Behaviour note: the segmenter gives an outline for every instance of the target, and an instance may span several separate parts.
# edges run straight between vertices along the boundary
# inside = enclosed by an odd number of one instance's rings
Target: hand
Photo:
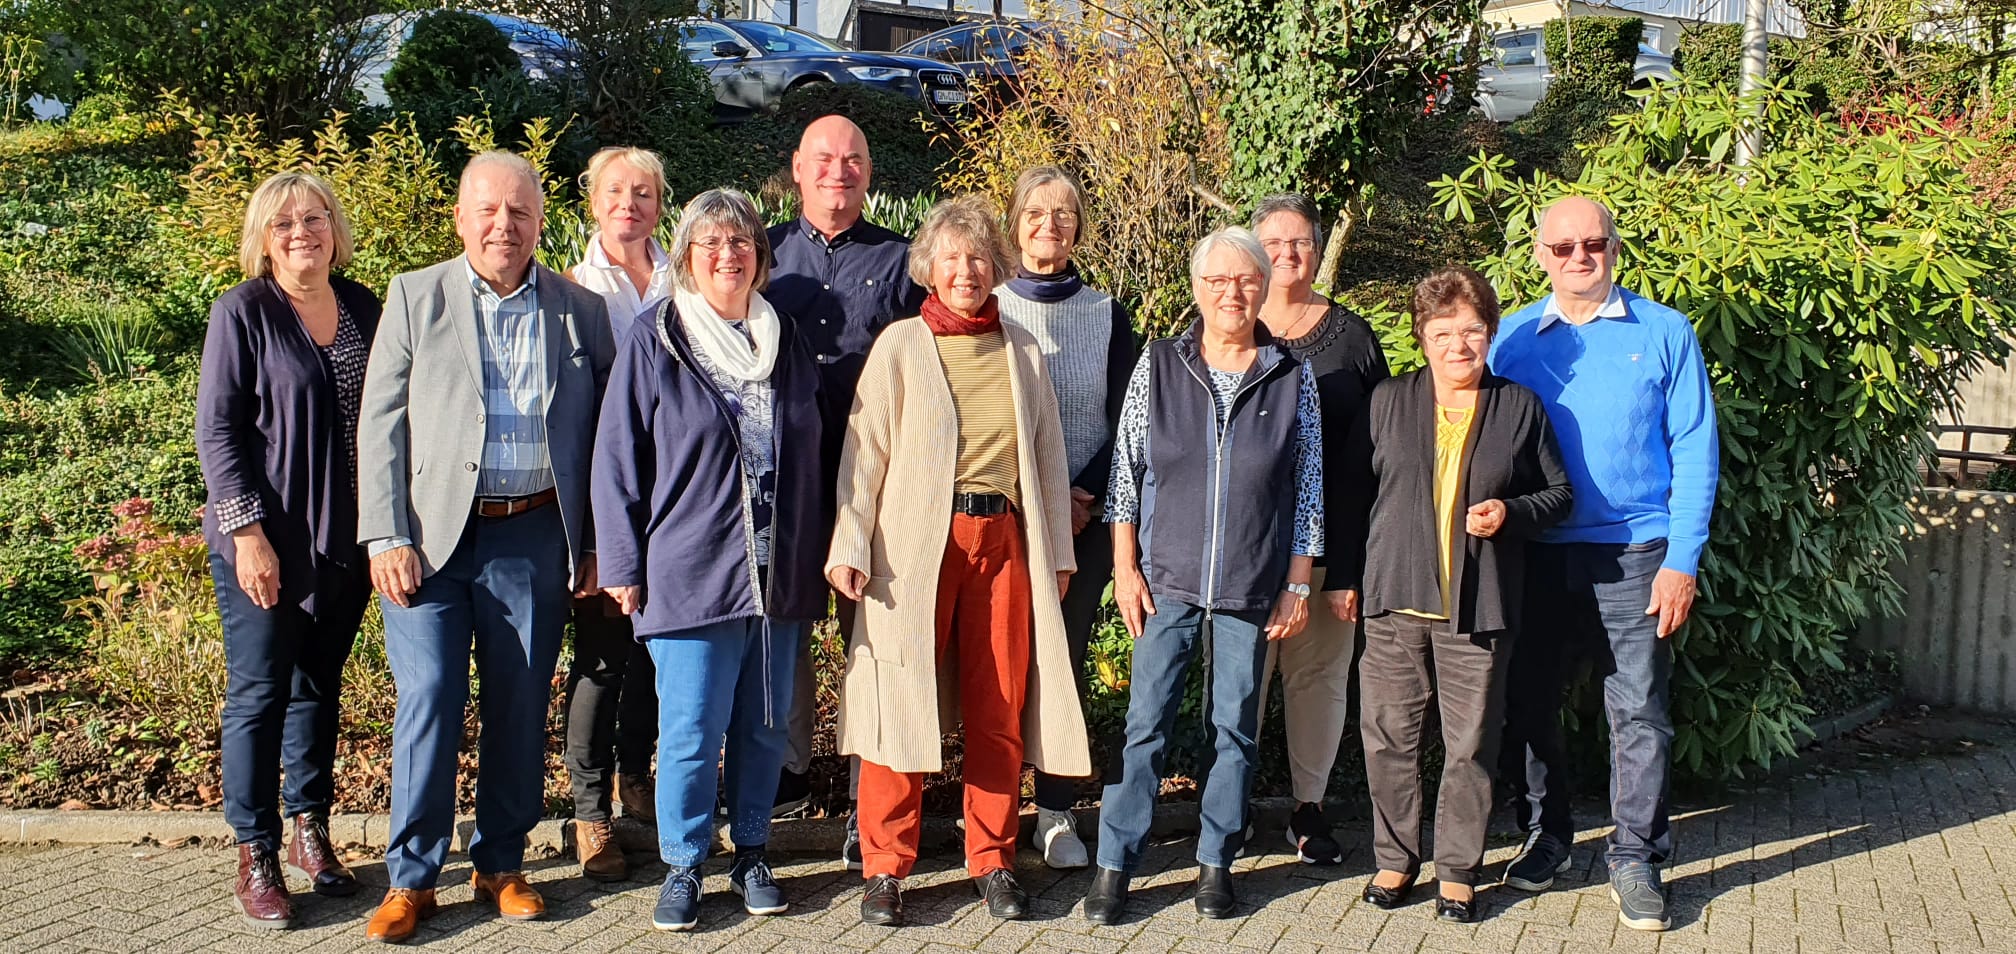
[[[234,558],[238,585],[260,609],[271,609],[277,604],[279,596],[279,567],[277,557],[261,527],[256,523],[233,532]]]
[[[1503,526],[1507,513],[1507,508],[1503,501],[1498,499],[1489,499],[1470,506],[1466,513],[1466,530],[1472,536],[1483,538],[1490,538]]]
[[[1123,620],[1131,636],[1138,639],[1145,629],[1145,620],[1156,612],[1145,578],[1137,565],[1123,565],[1117,567],[1114,582],[1114,598]]]
[[[1299,634],[1306,625],[1308,618],[1307,599],[1284,589],[1278,596],[1265,629],[1265,637],[1270,641],[1290,638]]]
[[[1070,489],[1072,532],[1074,536],[1081,532],[1092,520],[1091,505],[1095,499],[1091,493],[1075,486]]]
[[[1662,639],[1667,638],[1683,624],[1689,616],[1696,593],[1696,576],[1663,567],[1656,574],[1649,603],[1645,615],[1659,617],[1657,636]]]
[[[616,602],[621,613],[626,616],[634,614],[641,605],[641,587],[634,585],[603,588],[602,592],[606,594]]]
[[[1337,619],[1346,623],[1357,623],[1360,615],[1360,592],[1355,590],[1326,591],[1325,598],[1330,610]]]
[[[598,584],[598,564],[596,554],[589,552],[584,554],[578,568],[577,577],[579,583],[572,594],[577,598],[588,598],[596,595],[601,589]],[[631,611],[625,610],[626,615]]]
[[[1057,582],[1058,598],[1061,600],[1068,591],[1070,579],[1074,571],[1058,571],[1056,574]]]
[[[396,605],[403,608],[410,606],[409,597],[416,592],[421,580],[420,562],[415,548],[409,545],[390,549],[371,557],[371,579],[374,587]]]
[[[829,583],[838,594],[846,599],[858,602],[863,598],[867,575],[859,569],[845,566],[837,566],[827,571],[826,577]]]

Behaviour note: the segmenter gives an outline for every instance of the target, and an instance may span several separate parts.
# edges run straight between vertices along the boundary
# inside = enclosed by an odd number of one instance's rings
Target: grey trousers
[[[1511,641],[1507,632],[1449,635],[1446,623],[1395,612],[1365,620],[1366,648],[1360,663],[1360,724],[1373,812],[1374,857],[1379,869],[1415,873],[1422,863],[1421,757],[1425,724],[1431,700],[1438,703],[1444,747],[1443,770],[1436,803],[1434,857],[1437,880],[1474,886],[1479,879],[1492,800],[1492,787],[1505,705],[1505,677]]]

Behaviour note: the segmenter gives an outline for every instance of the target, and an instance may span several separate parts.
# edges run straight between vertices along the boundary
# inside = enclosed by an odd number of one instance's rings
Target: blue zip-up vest
[[[1270,609],[1286,578],[1297,495],[1294,468],[1301,363],[1261,325],[1254,327],[1258,356],[1240,386],[1222,432],[1218,429],[1208,367],[1198,348],[1199,327],[1195,324],[1181,336],[1151,342],[1146,475],[1142,487],[1142,563],[1152,593],[1216,611],[1264,611]]]

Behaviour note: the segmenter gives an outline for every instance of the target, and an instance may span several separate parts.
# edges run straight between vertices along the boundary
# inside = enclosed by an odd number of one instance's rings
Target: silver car
[[[1530,28],[1499,33],[1491,39],[1491,59],[1478,69],[1477,108],[1489,120],[1500,122],[1516,120],[1530,113],[1544,95],[1554,76],[1547,61],[1542,28]],[[1631,88],[1640,88],[1655,79],[1670,82],[1674,77],[1671,56],[1641,41],[1635,63]]]

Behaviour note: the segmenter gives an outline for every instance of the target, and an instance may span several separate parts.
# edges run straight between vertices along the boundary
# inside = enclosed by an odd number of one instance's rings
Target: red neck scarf
[[[940,336],[984,334],[1000,330],[1000,323],[997,298],[991,294],[976,315],[969,318],[958,314],[945,305],[936,294],[932,292],[921,306],[921,316],[933,333]]]

